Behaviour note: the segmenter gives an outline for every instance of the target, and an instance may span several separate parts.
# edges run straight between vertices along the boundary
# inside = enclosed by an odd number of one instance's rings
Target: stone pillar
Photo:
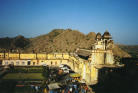
[[[82,70],[82,79],[86,79],[86,66],[84,62]]]
[[[108,50],[106,54],[106,64],[111,64],[109,65],[114,64],[114,58],[113,54],[111,50]]]
[[[99,81],[98,80],[98,69],[94,67],[96,66],[92,65],[91,66],[91,82]]]

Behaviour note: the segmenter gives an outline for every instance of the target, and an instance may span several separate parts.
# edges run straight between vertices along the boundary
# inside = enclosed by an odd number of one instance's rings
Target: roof
[[[101,39],[102,38],[101,33],[98,32],[96,35],[96,39]]]
[[[112,38],[110,33],[107,31],[105,31],[102,37],[105,39],[111,39]]]
[[[91,54],[90,50],[80,49],[75,53],[81,56],[87,57],[91,55]]]

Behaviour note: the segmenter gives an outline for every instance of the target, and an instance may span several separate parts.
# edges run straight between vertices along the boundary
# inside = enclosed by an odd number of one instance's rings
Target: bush
[[[49,75],[49,71],[50,71],[48,67],[43,67],[43,76],[47,78]]]

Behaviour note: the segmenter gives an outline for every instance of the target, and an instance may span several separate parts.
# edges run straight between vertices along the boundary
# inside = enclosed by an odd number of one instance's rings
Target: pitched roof
[[[80,49],[75,53],[81,56],[87,57],[91,55],[91,54],[90,50]]]

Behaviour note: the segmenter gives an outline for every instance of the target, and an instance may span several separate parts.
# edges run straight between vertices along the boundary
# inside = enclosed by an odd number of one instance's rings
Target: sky
[[[78,30],[83,33],[87,34],[90,32],[95,32],[95,33],[99,32],[103,34],[105,30],[108,30],[111,34],[115,43],[121,44],[138,45],[138,0],[0,0],[0,37],[14,37],[18,35],[24,35],[24,36],[29,38],[31,37],[35,37],[39,35],[46,34],[54,29],[66,29],[70,28],[74,30]]]

